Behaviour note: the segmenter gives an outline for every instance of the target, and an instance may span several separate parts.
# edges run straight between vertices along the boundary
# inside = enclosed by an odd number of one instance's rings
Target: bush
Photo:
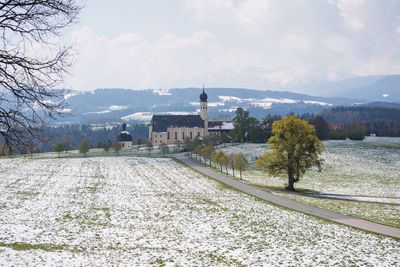
[[[331,129],[329,135],[328,134],[328,139],[333,140],[345,140],[346,138],[346,132],[344,130],[340,129]]]

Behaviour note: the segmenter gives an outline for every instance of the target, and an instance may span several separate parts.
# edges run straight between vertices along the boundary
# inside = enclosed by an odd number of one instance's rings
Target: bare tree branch
[[[25,146],[26,142],[31,144],[33,139],[38,137],[37,131],[45,124],[47,118],[54,118],[61,115],[65,104],[64,100],[65,90],[57,89],[71,64],[70,46],[50,43],[51,39],[62,35],[64,29],[75,21],[81,8],[74,0],[9,0],[0,2],[0,136],[12,152],[12,147]],[[30,50],[36,44],[47,49],[47,56],[32,55]]]

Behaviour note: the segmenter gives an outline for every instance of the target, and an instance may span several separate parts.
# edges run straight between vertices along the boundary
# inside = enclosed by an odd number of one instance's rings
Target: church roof
[[[157,132],[166,132],[168,127],[187,128],[196,128],[194,127],[203,128],[204,126],[204,122],[200,116],[201,115],[153,115],[153,117],[151,121],[152,131]]]
[[[123,123],[122,128],[122,130],[118,136],[118,138],[117,138],[119,142],[127,142],[132,141],[132,137],[130,133],[127,131],[126,130],[126,125],[127,127],[126,123]]]

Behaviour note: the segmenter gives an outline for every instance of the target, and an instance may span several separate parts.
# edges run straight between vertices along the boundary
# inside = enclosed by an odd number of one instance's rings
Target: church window
[[[182,139],[185,139],[185,132],[182,132]]]
[[[192,134],[194,133],[190,132],[190,137],[191,141],[193,138]]]
[[[170,132],[168,132],[167,134],[167,138],[169,141],[170,137]]]
[[[178,135],[176,131],[175,133],[175,137],[174,135],[175,139],[176,141],[177,139],[177,135]]]

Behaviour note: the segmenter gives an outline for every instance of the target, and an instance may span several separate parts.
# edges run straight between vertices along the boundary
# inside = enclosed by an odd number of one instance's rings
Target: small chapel
[[[149,127],[149,141],[155,146],[162,144],[175,144],[179,142],[184,142],[187,138],[191,140],[197,137],[200,139],[208,135],[208,122],[207,95],[203,87],[203,91],[200,95],[200,114],[196,115],[153,115]]]
[[[123,123],[122,127],[122,131],[119,134],[117,139],[120,145],[121,149],[132,149],[132,144],[133,144],[132,140],[133,140],[131,135],[126,129],[127,126],[126,123]]]

